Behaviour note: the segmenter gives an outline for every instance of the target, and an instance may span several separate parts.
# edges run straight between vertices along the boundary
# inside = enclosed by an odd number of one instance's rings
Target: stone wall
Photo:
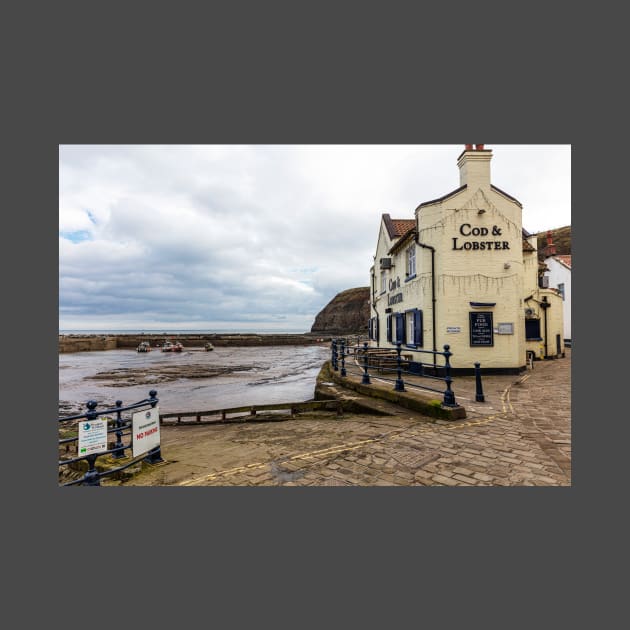
[[[195,334],[187,335],[135,334],[108,336],[96,335],[59,335],[59,353],[115,349],[116,348],[135,348],[143,341],[149,342],[152,347],[161,346],[165,340],[178,341],[185,347],[203,347],[206,342],[211,342],[215,347],[237,346],[309,345],[330,341],[330,336],[319,336],[306,333],[302,334]]]
[[[76,335],[59,335],[59,353],[74,352],[116,349],[117,345],[117,339],[113,336],[91,335],[80,336]]]

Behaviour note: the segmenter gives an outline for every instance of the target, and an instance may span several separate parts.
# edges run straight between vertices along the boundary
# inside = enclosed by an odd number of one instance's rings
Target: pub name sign
[[[502,236],[502,229],[495,225],[490,229],[486,227],[473,226],[468,223],[463,223],[459,229],[459,233],[465,237],[485,237],[484,240],[469,240],[458,243],[459,237],[453,237],[453,250],[502,250],[509,249],[509,241],[491,239],[487,239],[488,236],[497,237]]]

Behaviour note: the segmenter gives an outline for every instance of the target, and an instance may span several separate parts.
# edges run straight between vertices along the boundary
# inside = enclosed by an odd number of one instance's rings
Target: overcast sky
[[[458,158],[464,145],[61,145],[59,155],[59,325],[60,329],[142,329],[146,330],[221,329],[272,331],[309,331],[316,314],[341,290],[369,285],[369,269],[373,261],[381,215],[412,219],[417,205],[448,193],[459,186]],[[571,224],[571,145],[485,145],[494,152],[491,164],[492,183],[523,203],[523,228],[533,233]]]

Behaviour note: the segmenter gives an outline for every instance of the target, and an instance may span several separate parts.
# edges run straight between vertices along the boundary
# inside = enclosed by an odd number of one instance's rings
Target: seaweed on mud
[[[161,383],[184,379],[204,379],[239,372],[244,372],[252,370],[253,366],[240,365],[228,366],[184,365],[165,365],[139,368],[118,368],[98,373],[84,378],[88,379],[109,381],[123,387],[128,386]]]

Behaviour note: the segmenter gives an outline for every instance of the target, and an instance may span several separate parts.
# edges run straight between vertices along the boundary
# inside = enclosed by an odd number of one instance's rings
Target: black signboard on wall
[[[470,346],[493,346],[493,316],[492,312],[483,312],[475,311],[469,313],[470,323]]]

